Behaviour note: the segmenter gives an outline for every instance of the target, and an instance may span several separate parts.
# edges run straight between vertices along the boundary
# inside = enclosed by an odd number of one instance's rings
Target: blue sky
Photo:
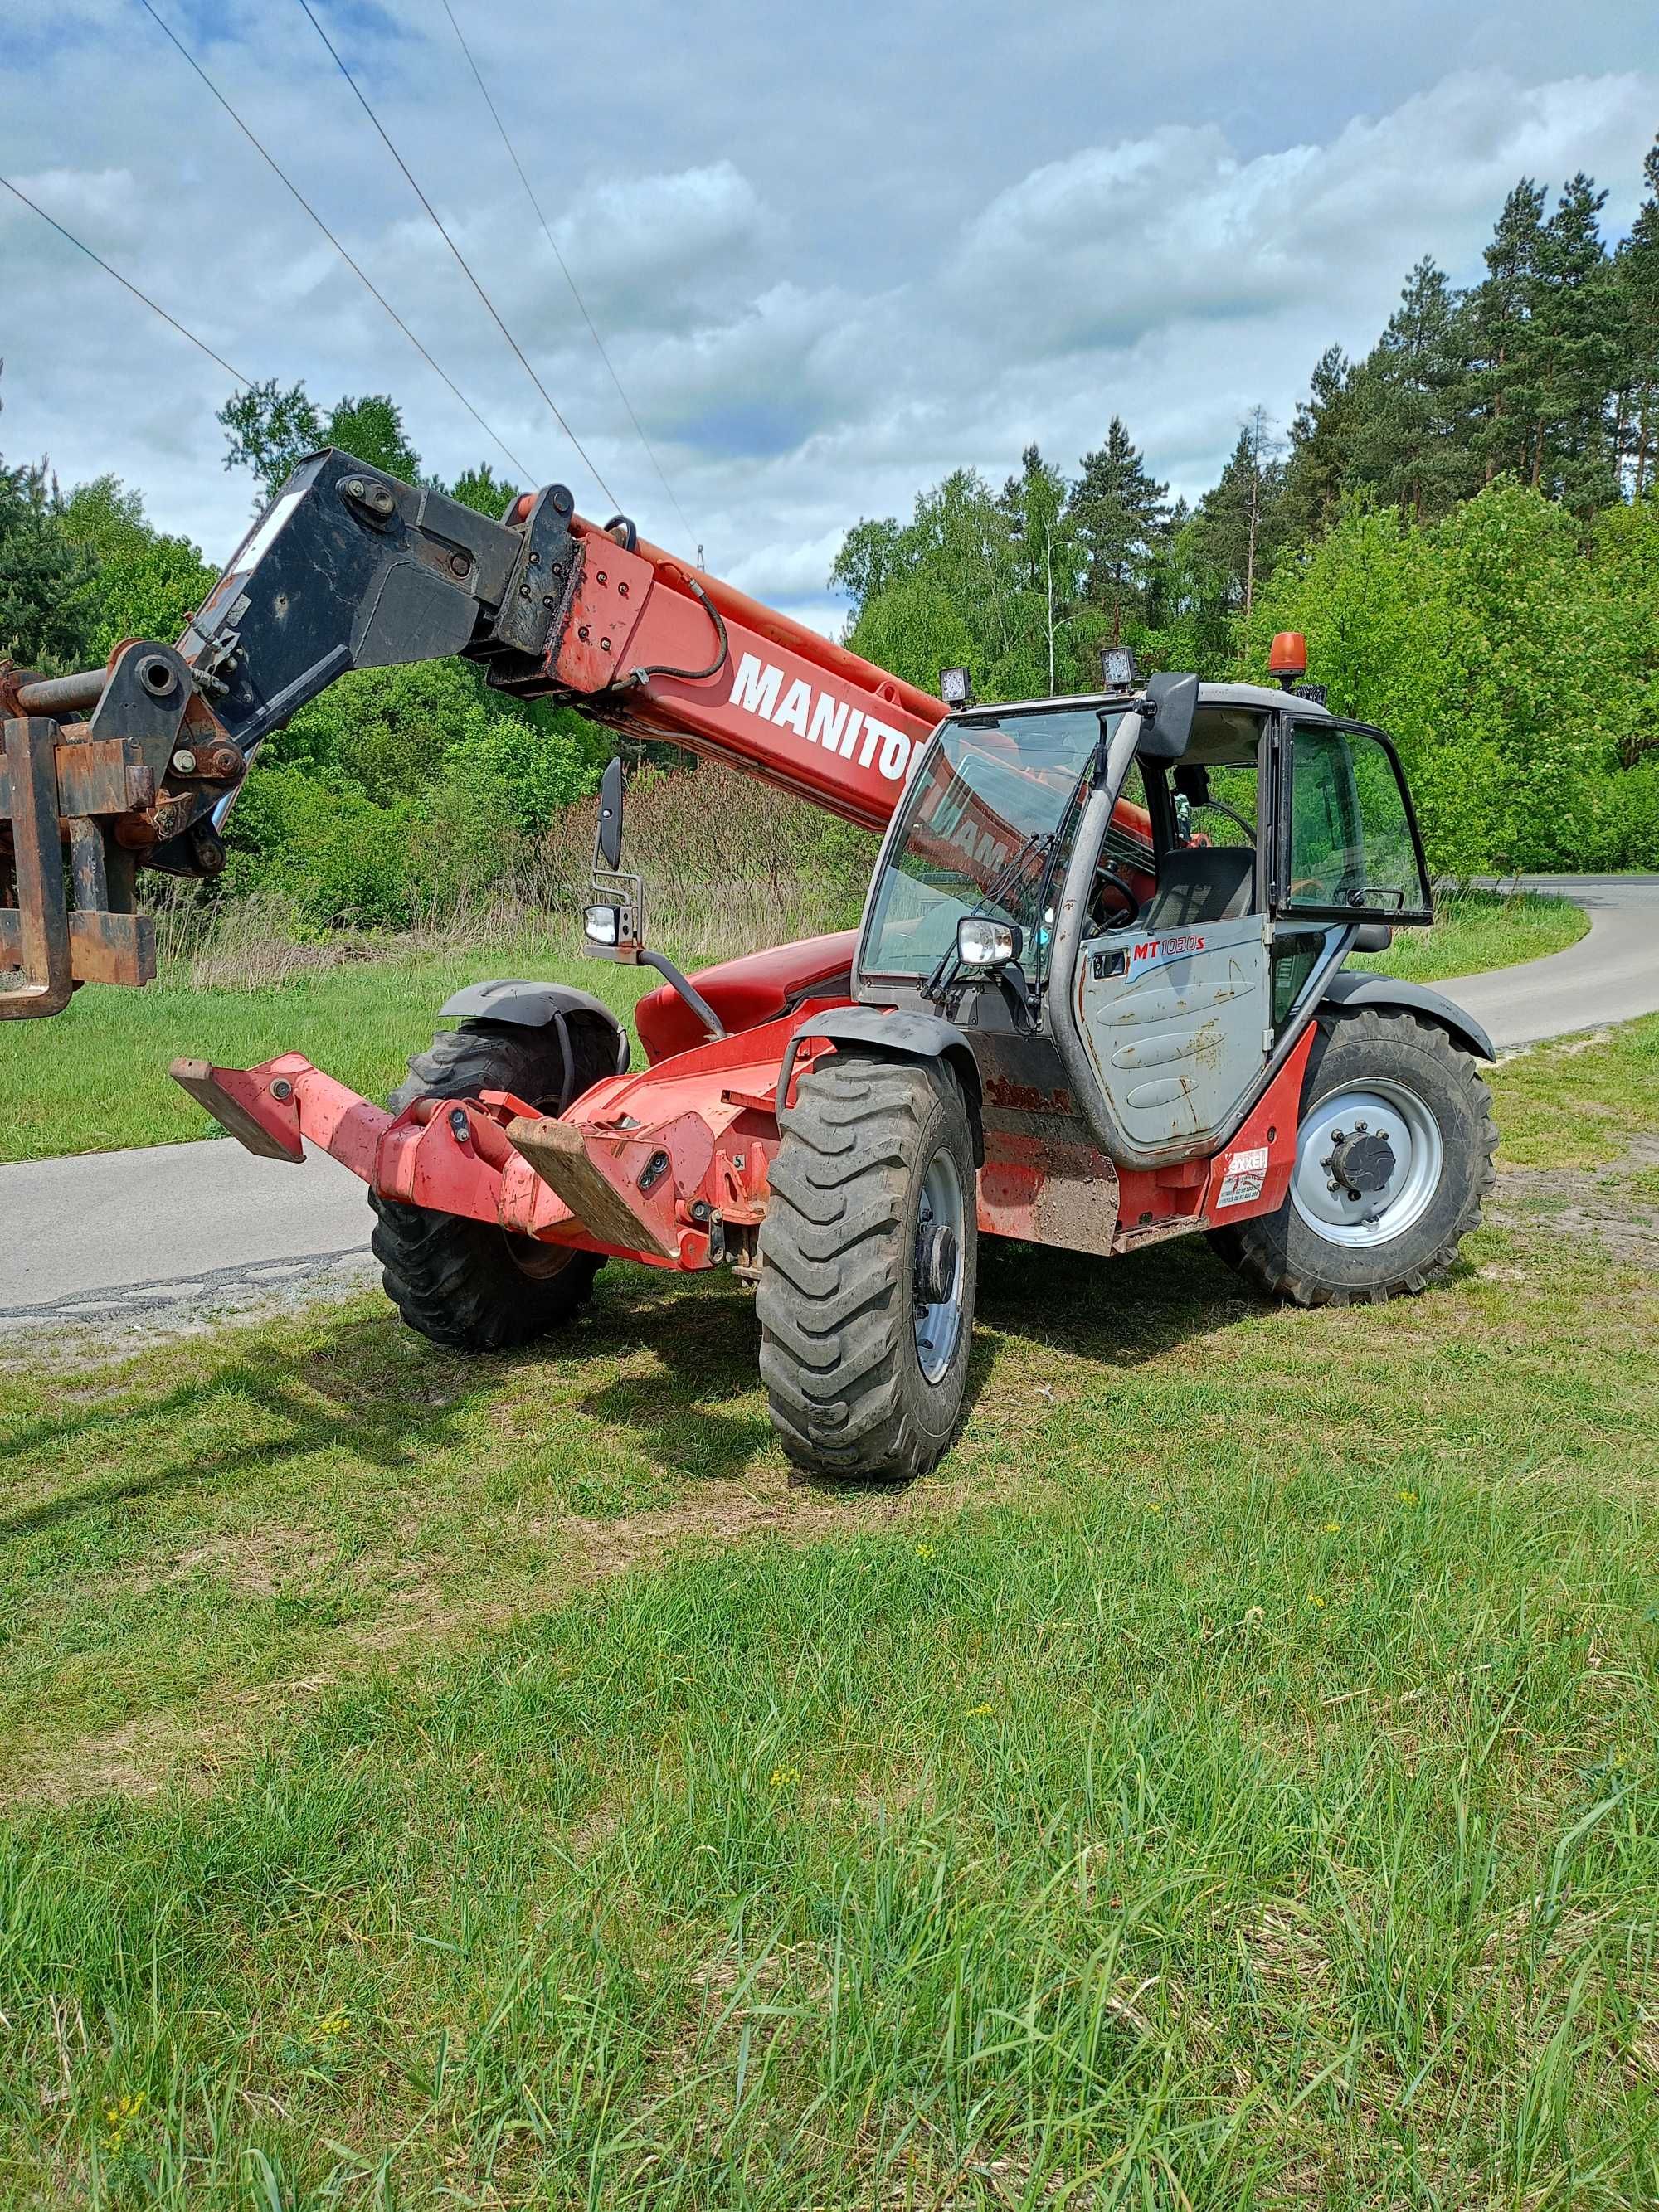
[[[1177,491],[1201,491],[1257,401],[1285,424],[1323,344],[1367,345],[1421,252],[1470,277],[1504,191],[1523,172],[1554,185],[1581,167],[1609,188],[1609,229],[1628,222],[1659,114],[1659,12],[1619,3],[1395,4],[1389,10],[1237,6],[879,5],[809,10],[646,1],[609,12],[451,0],[629,393],[711,565],[757,595],[830,623],[823,580],[841,532],[860,514],[906,510],[916,490],[961,461],[1001,480],[1030,439],[1069,468],[1117,410]],[[497,454],[216,107],[135,0],[8,0],[0,41],[0,135],[5,173],[251,376],[304,377],[315,397],[392,390],[426,464],[447,474]],[[224,377],[8,198],[0,210],[0,452],[49,455],[65,483],[110,469],[142,489],[153,518],[224,556],[247,515],[248,484],[222,469]],[[568,480],[585,509],[605,504],[373,132],[295,0],[155,1],[450,374],[539,479]],[[653,538],[685,540],[501,149],[438,0],[313,3],[608,483]]]

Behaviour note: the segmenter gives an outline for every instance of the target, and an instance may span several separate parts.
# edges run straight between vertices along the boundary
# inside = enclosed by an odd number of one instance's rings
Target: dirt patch
[[[0,1808],[9,1811],[34,1804],[55,1808],[106,1795],[149,1800],[170,1786],[179,1786],[193,1795],[206,1795],[219,1777],[222,1748],[234,1758],[234,1745],[227,1745],[224,1730],[188,1723],[167,1711],[149,1711],[132,1717],[112,1729],[22,1761],[0,1790]]]
[[[1645,1133],[1633,1139],[1621,1159],[1600,1168],[1502,1169],[1497,1188],[1485,1206],[1485,1218],[1495,1226],[1598,1241],[1622,1262],[1659,1272],[1659,1207],[1646,1187],[1659,1164],[1659,1135]]]
[[[277,1596],[300,1579],[313,1580],[331,1553],[331,1547],[308,1530],[267,1527],[212,1538],[179,1554],[170,1565],[135,1581],[134,1587],[141,1589],[185,1580],[200,1572],[219,1577],[239,1594],[260,1597]]]

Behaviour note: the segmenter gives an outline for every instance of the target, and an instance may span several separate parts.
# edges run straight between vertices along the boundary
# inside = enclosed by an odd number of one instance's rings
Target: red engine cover
[[[850,930],[765,950],[705,969],[690,977],[730,1032],[743,1031],[781,1017],[792,1004],[806,996],[844,997],[849,994],[849,978],[859,932]],[[671,985],[665,984],[640,1000],[635,1010],[635,1026],[649,1062],[654,1064],[707,1041],[702,1026]]]

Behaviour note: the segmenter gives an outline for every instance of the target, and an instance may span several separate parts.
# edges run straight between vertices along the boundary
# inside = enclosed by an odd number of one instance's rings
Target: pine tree
[[[1285,466],[1282,513],[1287,536],[1304,543],[1321,538],[1336,521],[1352,463],[1354,409],[1350,391],[1352,367],[1340,345],[1332,345],[1322,355],[1312,373],[1308,395],[1298,404],[1290,432],[1290,453]]]
[[[1615,276],[1622,305],[1626,369],[1619,441],[1620,463],[1628,470],[1632,495],[1640,500],[1659,480],[1659,141],[1657,137],[1643,164],[1647,194],[1616,259]]]
[[[1285,472],[1280,441],[1274,436],[1265,409],[1258,404],[1244,422],[1234,449],[1218,482],[1200,503],[1194,527],[1195,549],[1210,568],[1228,578],[1229,607],[1249,619],[1260,580],[1267,574],[1284,542],[1283,503]]]
[[[1528,465],[1530,442],[1537,415],[1537,395],[1533,380],[1536,364],[1530,337],[1542,264],[1544,188],[1523,177],[1509,193],[1485,255],[1487,276],[1469,296],[1468,314],[1471,359],[1471,440],[1486,483],[1504,471],[1522,474]]]
[[[1537,415],[1529,473],[1531,483],[1582,514],[1618,496],[1613,396],[1620,378],[1623,304],[1597,220],[1607,196],[1581,172],[1568,182],[1544,231],[1535,309],[1529,329],[1535,376]]]
[[[1069,510],[1081,536],[1087,562],[1085,590],[1090,601],[1107,613],[1109,642],[1121,641],[1124,614],[1144,615],[1150,571],[1168,522],[1167,483],[1154,481],[1120,416],[1112,416],[1104,445],[1083,457],[1080,478],[1073,489]]]
[[[1470,370],[1467,323],[1443,271],[1428,257],[1414,266],[1403,288],[1399,306],[1351,386],[1358,405],[1352,465],[1352,481],[1373,489],[1417,522],[1439,516],[1474,487],[1465,422]]]
[[[1061,472],[1043,459],[1035,441],[1022,453],[1020,472],[1006,479],[996,504],[1006,524],[1018,570],[1021,604],[1014,621],[1017,634],[1038,644],[1034,657],[1048,695],[1059,690],[1061,663],[1067,658],[1064,632],[1074,609],[1082,578],[1082,548],[1077,522],[1067,504],[1067,487]]]

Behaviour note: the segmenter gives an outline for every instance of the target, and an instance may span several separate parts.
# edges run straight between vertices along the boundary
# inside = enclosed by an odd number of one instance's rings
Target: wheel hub
[[[955,1280],[957,1253],[957,1238],[955,1228],[949,1223],[925,1224],[919,1228],[915,1242],[913,1283],[918,1305],[935,1305],[949,1297]]]
[[[942,1147],[927,1164],[920,1196],[913,1258],[912,1296],[916,1354],[922,1376],[928,1383],[939,1384],[949,1370],[961,1334],[963,1316],[963,1255],[967,1202],[955,1158]]]
[[[1340,1188],[1346,1188],[1352,1196],[1385,1191],[1396,1171],[1397,1163],[1387,1132],[1370,1132],[1361,1121],[1351,1134],[1334,1131],[1334,1148],[1325,1164]]]

